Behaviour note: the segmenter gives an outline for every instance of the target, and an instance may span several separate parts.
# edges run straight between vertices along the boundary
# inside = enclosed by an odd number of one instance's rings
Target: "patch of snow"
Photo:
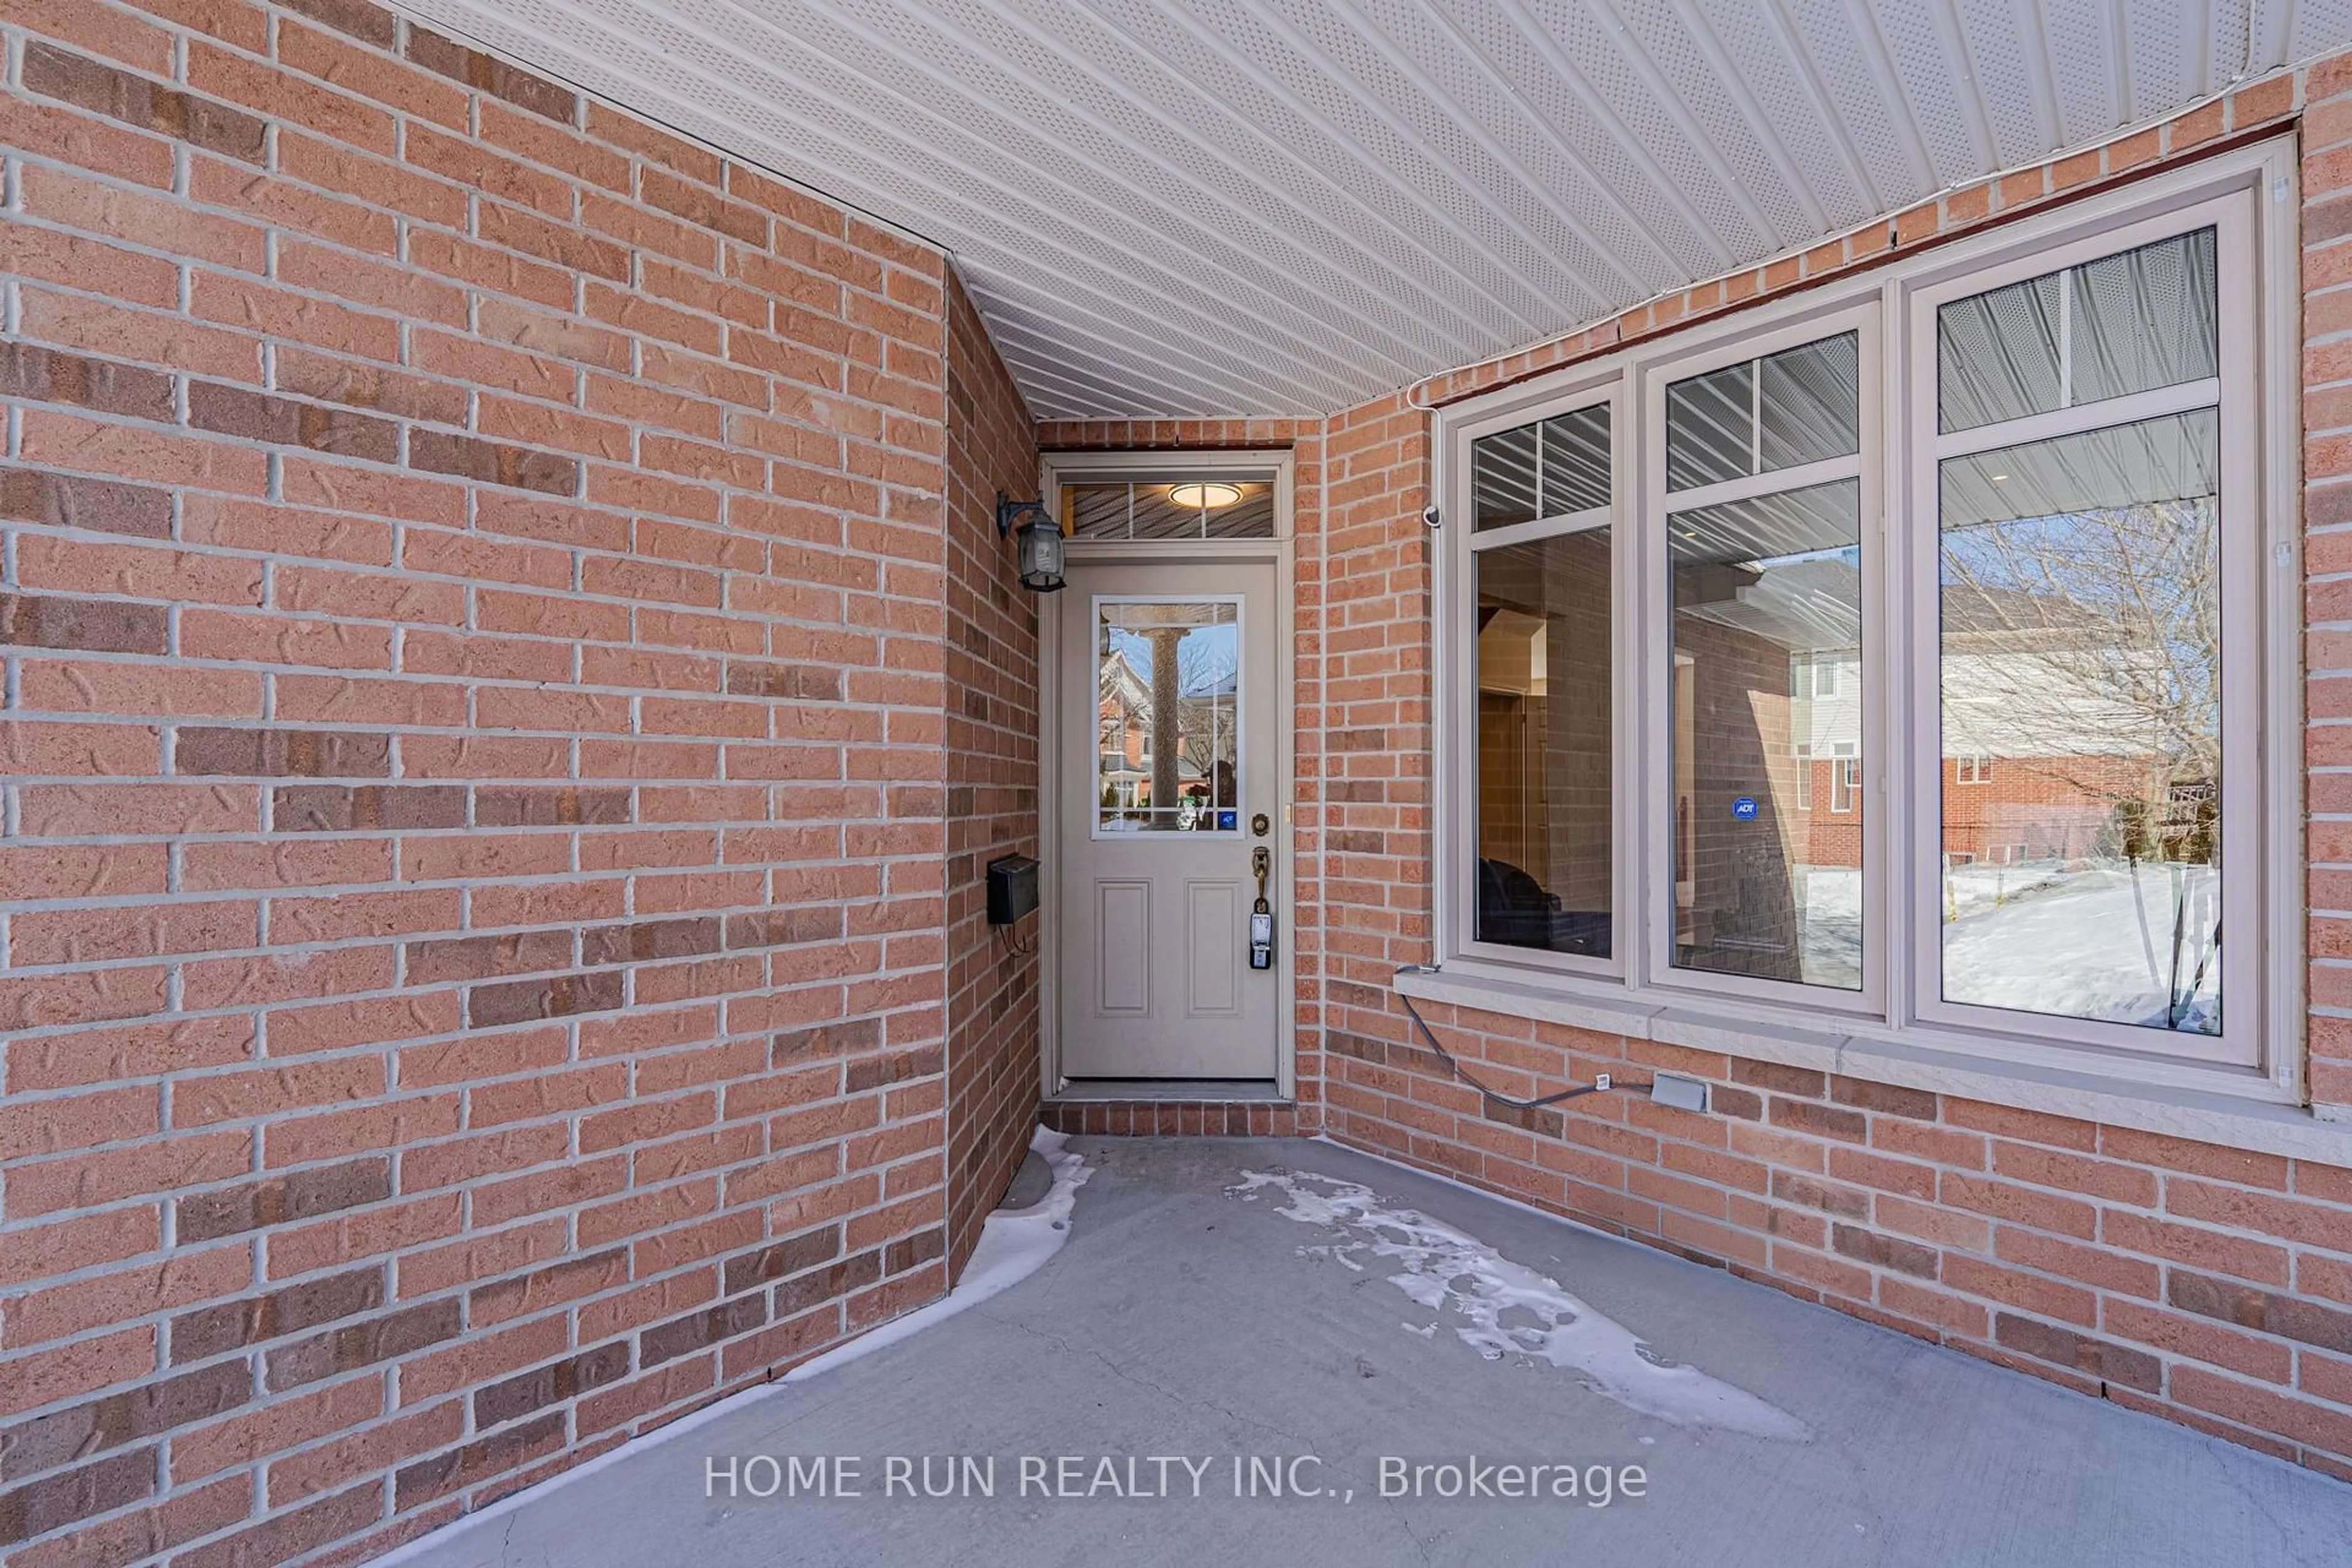
[[[788,1384],[804,1381],[907,1338],[990,1299],[1032,1275],[1058,1251],[1067,1237],[1076,1191],[1092,1173],[1080,1155],[1066,1151],[1066,1135],[1041,1127],[1036,1130],[1030,1145],[1054,1167],[1054,1181],[1045,1196],[1027,1210],[991,1212],[961,1279],[946,1297],[915,1311],[895,1319],[794,1368],[780,1381]]]
[[[2094,867],[2009,869],[2009,879],[1994,899],[1982,895],[1990,870],[1971,868],[1971,900],[1958,900],[1959,915],[1943,927],[1944,994],[1949,1000],[2074,1017],[2207,1033],[2218,1027],[2220,964],[2216,951],[2220,877],[2211,867]]]
[[[2220,1023],[2219,874],[2213,867],[2039,860],[2009,865],[1980,862],[1946,867],[1941,884],[1944,994],[1949,1001],[2188,1032],[2213,1032]],[[1801,977],[1811,984],[1853,988],[1862,984],[1862,873],[1853,868],[1797,867],[1791,868]],[[2175,924],[2181,933],[2176,962]]]
[[[1802,1421],[1757,1396],[1690,1366],[1660,1358],[1638,1336],[1549,1279],[1497,1254],[1473,1237],[1411,1209],[1388,1206],[1368,1186],[1318,1173],[1244,1171],[1244,1181],[1227,1192],[1248,1202],[1262,1189],[1276,1189],[1289,1200],[1277,1213],[1305,1224],[1325,1226],[1361,1236],[1313,1251],[1337,1257],[1352,1251],[1387,1261],[1400,1269],[1387,1279],[1411,1300],[1441,1314],[1457,1315],[1456,1336],[1490,1361],[1520,1352],[1579,1373],[1587,1387],[1635,1411],[1683,1426],[1712,1426],[1779,1440],[1809,1441],[1813,1433]]]

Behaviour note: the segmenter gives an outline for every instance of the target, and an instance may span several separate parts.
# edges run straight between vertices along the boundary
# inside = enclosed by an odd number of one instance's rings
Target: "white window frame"
[[[2303,924],[2298,412],[2295,398],[2301,290],[2294,140],[2278,138],[2226,153],[1772,303],[1436,411],[1434,494],[1442,508],[1436,562],[1438,952],[1446,973],[1554,996],[1546,1008],[1707,1019],[1736,1055],[1741,1030],[1759,1042],[1844,1042],[1955,1064],[1956,1070],[2127,1085],[2131,1093],[2188,1089],[2277,1103],[2303,1102]],[[1935,634],[1935,305],[2208,225],[2216,227],[2223,372],[2225,910],[2258,914],[2262,940],[2241,937],[2223,952],[2224,1034],[2191,1036],[1940,1002],[1940,758]],[[1664,540],[1664,388],[1675,380],[1849,331],[1861,331],[1864,634],[1857,658],[1862,685],[1865,959],[1862,993],[1671,968],[1674,916],[1670,617]],[[1605,963],[1475,942],[1476,680],[1470,563],[1473,547],[1560,530],[1539,523],[1471,534],[1470,441],[1604,400],[1611,403],[1614,576],[1613,799],[1617,834],[1612,959]],[[2062,412],[2067,429],[2121,425],[2120,399]],[[1751,481],[1756,489],[1794,488],[1812,475],[1793,469]],[[1890,623],[1910,639],[1907,668],[1894,666]],[[2034,439],[2011,424],[1996,445]]]
[[[2242,188],[2018,255],[1911,289],[1907,301],[1913,342],[1927,346],[1911,357],[1909,508],[1920,523],[1902,542],[1914,625],[1932,627],[1938,617],[1937,547],[1930,524],[1937,516],[1939,464],[1944,460],[2210,406],[2219,408],[2222,529],[2221,694],[2223,931],[2239,931],[2251,922],[2229,912],[2259,910],[2261,864],[2237,843],[2260,835],[2259,752],[2263,629],[2257,531],[2248,526],[2263,510],[2258,466],[2232,456],[2261,451],[2263,434],[2256,353],[2259,289],[2253,262],[2259,216],[2256,191]],[[2210,226],[2216,231],[2218,376],[1946,434],[1937,430],[1936,312],[1944,304]],[[2222,1033],[2196,1035],[1950,1002],[1941,994],[1940,880],[1923,873],[1915,879],[1912,967],[1918,1020],[1960,1027],[2032,1028],[2061,1043],[2247,1067],[2260,1065],[2260,1028],[2241,1021],[2250,1010],[2236,999],[2257,997],[2263,943],[2224,940],[2221,952]],[[1913,755],[1941,757],[1939,659],[1923,649],[1913,666]],[[1941,840],[1940,789],[1912,791],[1913,831],[1922,844]]]
[[[1859,757],[1840,756],[1833,759],[1832,766],[1830,812],[1836,815],[1853,814],[1854,798],[1863,791]]]
[[[1643,668],[1633,677],[1636,689],[1675,661],[1665,531],[1668,513],[1850,479],[1857,480],[1864,663],[1879,643],[1880,522],[1882,425],[1878,387],[1883,358],[1876,306],[1850,300],[1832,310],[1801,312],[1777,322],[1759,321],[1747,332],[1709,334],[1675,357],[1655,359],[1634,367],[1645,419],[1640,431],[1643,486],[1633,530],[1643,583],[1639,605],[1644,623]],[[1691,377],[1851,332],[1857,336],[1860,437],[1855,454],[1668,493],[1665,410],[1668,387]],[[1866,965],[1860,990],[1847,991],[1674,966],[1678,899],[1650,900],[1641,914],[1649,983],[1661,989],[1711,994],[1788,1005],[1800,996],[1811,1010],[1869,1015],[1884,1010],[1884,994]],[[1638,700],[1653,719],[1644,756],[1645,785],[1641,808],[1672,818],[1675,769],[1671,693],[1662,688]],[[1864,813],[1863,827],[1863,917],[1865,932],[1885,909],[1881,813]],[[1861,680],[1864,757],[1875,759],[1884,750],[1869,682]],[[1650,887],[1670,885],[1672,844],[1661,836],[1654,850]],[[1813,700],[1818,701],[1822,667],[1834,668],[1834,652],[1812,658]]]
[[[1612,375],[1549,403],[1541,416],[1502,415],[1495,420],[1465,423],[1457,429],[1465,499],[1460,509],[1463,559],[1457,574],[1475,601],[1475,576],[1471,557],[1486,550],[1573,533],[1605,525],[1612,528],[1612,640],[1613,663],[1621,672],[1627,656],[1633,565],[1622,544],[1628,468],[1623,436],[1628,421],[1622,376]],[[1628,973],[1624,955],[1630,936],[1622,914],[1633,887],[1633,870],[1623,793],[1632,786],[1631,731],[1622,680],[1612,681],[1611,783],[1612,815],[1611,954],[1606,959],[1476,941],[1477,861],[1475,826],[1478,679],[1475,602],[1446,614],[1448,600],[1433,618],[1440,627],[1460,627],[1470,639],[1467,654],[1451,661],[1457,688],[1441,717],[1441,757],[1453,759],[1444,787],[1467,804],[1437,841],[1453,846],[1448,867],[1439,872],[1460,923],[1460,952],[1501,963],[1529,964],[1568,974],[1622,979]],[[1467,492],[1473,441],[1540,419],[1596,408],[1608,407],[1612,500],[1609,506],[1472,533]]]

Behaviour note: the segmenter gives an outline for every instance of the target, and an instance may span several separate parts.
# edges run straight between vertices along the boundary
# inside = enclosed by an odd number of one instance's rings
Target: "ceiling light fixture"
[[[1234,504],[1242,499],[1242,488],[1230,483],[1192,481],[1171,486],[1168,493],[1170,501],[1174,505],[1188,510],[1206,509],[1212,510]]]

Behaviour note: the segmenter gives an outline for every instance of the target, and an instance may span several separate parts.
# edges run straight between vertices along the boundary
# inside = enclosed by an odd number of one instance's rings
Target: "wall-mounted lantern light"
[[[1063,588],[1064,541],[1060,527],[1042,500],[1014,500],[998,492],[996,520],[1001,537],[1013,536],[1016,543],[1021,584],[1033,592],[1050,593]]]

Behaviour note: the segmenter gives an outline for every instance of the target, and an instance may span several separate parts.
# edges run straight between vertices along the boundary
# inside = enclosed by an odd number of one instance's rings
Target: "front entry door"
[[[1250,967],[1250,915],[1260,890],[1253,861],[1263,849],[1277,947],[1288,938],[1283,900],[1278,761],[1283,711],[1277,673],[1288,651],[1277,647],[1274,563],[1161,563],[1072,564],[1055,606],[1060,621],[1059,858],[1062,1072],[1072,1079],[1276,1079],[1281,969]]]

